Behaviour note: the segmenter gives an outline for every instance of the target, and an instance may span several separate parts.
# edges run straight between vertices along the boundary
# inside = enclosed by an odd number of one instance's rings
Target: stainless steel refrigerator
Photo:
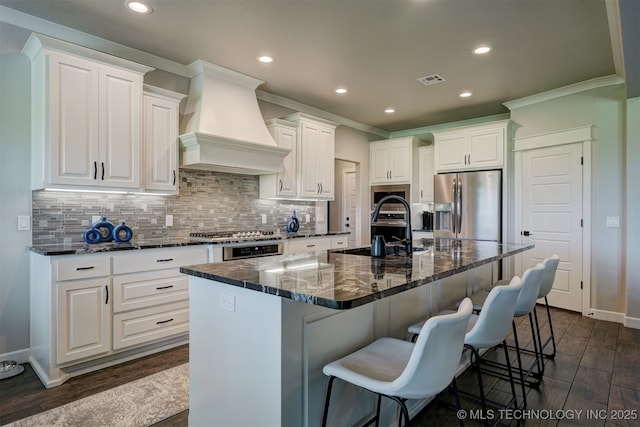
[[[501,241],[501,216],[502,210],[501,171],[497,170],[488,171],[466,172],[439,174],[434,176],[434,208],[435,214],[434,237]]]

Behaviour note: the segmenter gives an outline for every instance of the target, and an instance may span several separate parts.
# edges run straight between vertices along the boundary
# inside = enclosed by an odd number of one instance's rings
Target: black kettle
[[[386,257],[386,246],[384,236],[380,235],[375,235],[372,241],[371,252],[371,257]]]

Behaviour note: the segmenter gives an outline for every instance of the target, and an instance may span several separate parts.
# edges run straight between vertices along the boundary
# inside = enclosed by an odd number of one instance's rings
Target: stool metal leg
[[[331,376],[330,375],[325,398],[325,404],[323,412],[322,427],[326,427],[327,423],[328,412],[329,406],[330,397],[333,383],[336,378],[337,377]]]

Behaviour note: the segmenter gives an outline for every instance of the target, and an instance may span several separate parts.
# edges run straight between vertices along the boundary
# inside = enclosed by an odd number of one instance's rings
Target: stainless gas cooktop
[[[226,242],[230,243],[262,241],[281,240],[282,236],[279,232],[269,231],[219,231],[215,232],[200,232],[190,233],[190,238],[195,240],[204,241],[208,241],[214,243],[222,243]]]

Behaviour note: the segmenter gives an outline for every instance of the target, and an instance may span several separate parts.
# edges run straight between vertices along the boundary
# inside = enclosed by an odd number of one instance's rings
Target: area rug
[[[19,420],[7,425],[13,427],[55,426],[68,427],[142,427],[149,426],[188,409],[189,369],[189,364],[187,363],[87,397],[33,416]]]

